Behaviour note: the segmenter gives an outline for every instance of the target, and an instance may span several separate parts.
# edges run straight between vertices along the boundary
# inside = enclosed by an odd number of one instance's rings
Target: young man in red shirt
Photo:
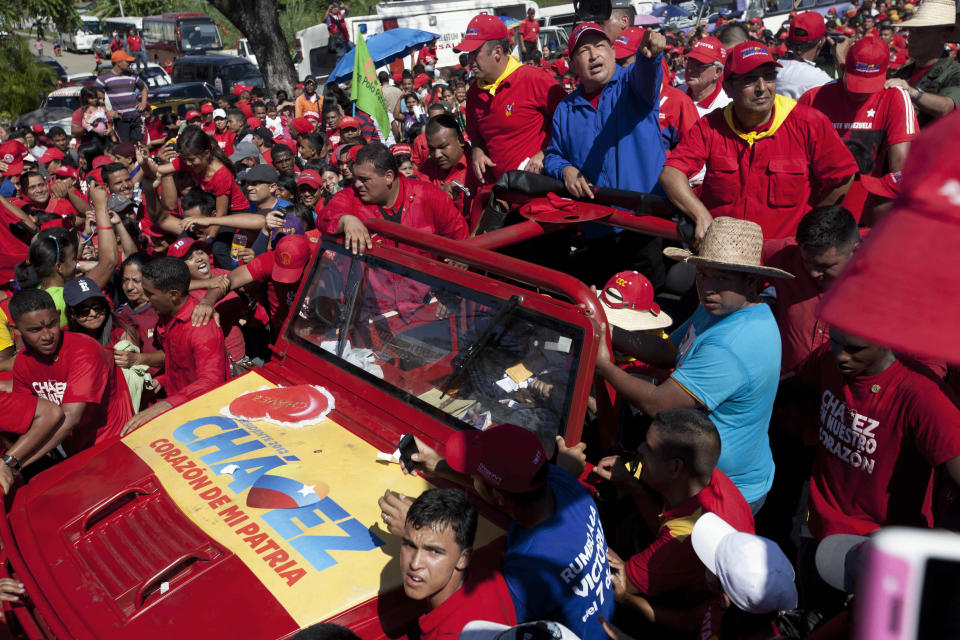
[[[696,223],[696,238],[699,243],[714,216],[727,216],[758,222],[766,239],[792,237],[801,217],[813,207],[837,203],[844,196],[858,168],[850,151],[845,147],[828,119],[818,111],[775,93],[778,64],[764,45],[750,41],[736,45],[727,55],[723,86],[732,103],[705,116],[688,133],[667,160],[660,177],[660,182],[672,203]],[[707,171],[698,195],[687,181],[705,166]]]
[[[132,401],[124,377],[113,361],[113,355],[92,338],[80,333],[60,331],[60,314],[49,294],[36,288],[17,293],[10,302],[10,319],[27,347],[17,355],[13,370],[13,391],[37,396],[60,406],[65,417],[44,447],[46,451],[62,444],[67,453],[74,454],[93,445],[120,436],[124,424],[133,416]]]
[[[638,610],[648,621],[680,630],[694,631],[700,619],[689,611],[706,605],[712,598],[706,584],[704,568],[691,545],[689,533],[699,517],[705,513],[715,513],[741,532],[754,533],[754,523],[749,506],[735,485],[716,466],[720,453],[720,434],[704,412],[694,409],[678,408],[661,411],[653,418],[644,443],[638,448],[640,471],[638,479],[619,456],[610,456],[600,461],[594,471],[599,476],[626,490],[633,498],[646,525],[656,537],[646,549],[624,561],[612,551],[608,551],[616,600]]]
[[[470,20],[464,40],[455,47],[455,51],[469,53],[469,65],[476,79],[468,90],[466,112],[467,134],[473,146],[471,162],[475,174],[481,182],[493,182],[508,171],[520,169],[535,173],[542,173],[544,152],[549,141],[553,112],[566,93],[551,75],[539,68],[521,64],[509,54],[511,48],[509,34],[503,22],[496,16],[481,14]]]
[[[505,579],[498,570],[477,558],[473,548],[478,518],[477,511],[462,491],[454,489],[430,489],[423,493],[409,506],[403,530],[401,546],[401,569],[403,573],[403,591],[408,598],[426,604],[429,610],[418,618],[421,640],[455,640],[468,622],[481,620],[510,625],[517,624],[515,611]]]
[[[123,426],[123,434],[128,433],[168,410],[184,403],[226,382],[231,375],[223,332],[214,324],[195,326],[190,318],[197,303],[189,294],[191,276],[189,269],[183,261],[172,257],[157,258],[142,267],[142,287],[145,295],[160,317],[155,336],[158,349],[163,351],[165,371],[158,379],[168,396],[134,416]]]
[[[429,120],[425,129],[425,137],[429,152],[428,158],[421,168],[431,183],[445,191],[453,200],[456,207],[466,219],[476,186],[475,181],[469,169],[469,160],[470,146],[466,141],[455,118],[447,113],[433,117]]]

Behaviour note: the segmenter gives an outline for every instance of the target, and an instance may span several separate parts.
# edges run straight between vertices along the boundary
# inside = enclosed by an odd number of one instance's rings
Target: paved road
[[[95,60],[93,54],[84,54],[70,53],[64,50],[61,56],[56,58],[67,71],[67,73],[72,73],[93,72],[95,65]],[[43,55],[49,56],[53,56],[53,40],[46,38],[44,44]],[[35,37],[29,39],[30,50],[35,53],[36,51],[34,44],[36,41]]]

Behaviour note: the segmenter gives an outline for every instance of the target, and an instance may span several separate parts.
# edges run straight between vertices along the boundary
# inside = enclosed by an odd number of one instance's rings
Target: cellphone
[[[412,433],[406,433],[401,439],[398,445],[398,449],[400,453],[400,460],[408,472],[412,472],[416,465],[416,462],[412,460],[412,455],[420,452],[416,445],[414,437]]]
[[[950,532],[892,527],[880,531],[870,538],[858,578],[856,603],[858,624],[853,636],[854,640],[911,640],[917,638],[960,638],[960,618],[957,614],[960,603],[960,537]]]
[[[471,193],[469,189],[456,180],[452,180],[450,183],[452,186],[458,189],[465,194],[466,197],[470,197]]]

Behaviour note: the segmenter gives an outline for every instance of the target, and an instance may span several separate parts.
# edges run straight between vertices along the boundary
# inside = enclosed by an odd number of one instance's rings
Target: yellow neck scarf
[[[769,128],[763,131],[758,131],[744,132],[739,130],[735,122],[733,111],[733,103],[729,103],[724,109],[724,118],[727,124],[734,133],[745,141],[751,146],[758,140],[772,136],[780,127],[796,105],[796,101],[788,97],[777,94],[775,99],[772,117],[772,121]]]
[[[516,57],[512,56],[509,56],[505,70],[493,83],[487,84],[481,83],[478,78],[478,88],[482,90],[487,91],[493,96],[501,83],[511,74],[522,66]]]

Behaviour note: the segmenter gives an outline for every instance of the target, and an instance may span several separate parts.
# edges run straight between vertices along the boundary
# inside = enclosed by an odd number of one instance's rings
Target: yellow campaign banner
[[[188,517],[216,541],[241,559],[301,627],[326,619],[400,585],[399,539],[382,528],[377,500],[388,488],[413,498],[431,486],[421,478],[403,475],[398,465],[377,461],[378,450],[330,419],[316,407],[334,399],[318,386],[289,388],[293,394],[281,399],[275,386],[256,373],[250,373],[168,412],[122,440],[154,471],[164,489]],[[476,544],[484,544],[503,532],[484,521]],[[321,418],[311,423],[303,414],[306,406]],[[294,416],[286,425],[277,414]],[[242,410],[243,420],[227,409]]]

